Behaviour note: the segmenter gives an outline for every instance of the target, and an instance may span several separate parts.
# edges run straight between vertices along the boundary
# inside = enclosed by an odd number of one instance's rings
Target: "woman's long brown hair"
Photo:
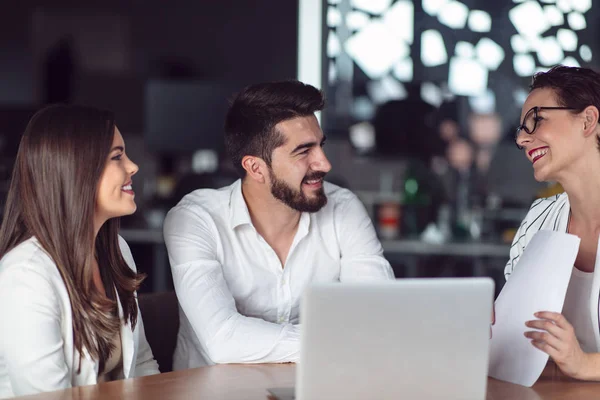
[[[122,256],[118,240],[119,219],[115,218],[107,221],[100,229],[95,239],[93,225],[98,185],[106,164],[113,141],[115,128],[113,115],[109,112],[87,107],[64,105],[53,105],[40,110],[32,117],[22,137],[13,171],[0,232],[0,258],[25,240],[35,237],[54,262],[67,288],[72,309],[74,347],[83,355],[84,348],[99,364],[101,373],[113,347],[112,340],[122,324],[129,320],[133,330],[137,320],[137,306],[135,294],[144,277],[130,269]],[[107,296],[98,291],[93,282],[92,262],[96,256]],[[123,321],[116,318],[117,305],[115,288],[123,310]]]

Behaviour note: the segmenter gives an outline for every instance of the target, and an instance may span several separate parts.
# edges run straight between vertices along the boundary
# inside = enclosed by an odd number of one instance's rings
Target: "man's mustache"
[[[321,171],[316,171],[318,172],[314,172],[307,175],[305,177],[303,180],[303,182],[305,182],[310,180],[314,180],[324,178],[326,175],[326,173]]]

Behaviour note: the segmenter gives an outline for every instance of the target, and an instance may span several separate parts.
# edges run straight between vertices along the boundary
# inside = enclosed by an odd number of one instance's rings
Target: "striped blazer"
[[[504,270],[505,278],[508,280],[530,240],[539,230],[550,230],[562,232],[566,232],[570,210],[570,205],[566,192],[550,197],[535,200],[526,216],[522,222],[515,236],[510,249],[510,257]]]
[[[551,230],[561,232],[567,232],[567,228],[570,211],[570,205],[567,193],[563,193],[558,195],[546,198],[535,200],[526,216],[522,222],[516,234],[510,249],[510,257],[505,267],[504,274],[507,281],[516,267],[520,258],[532,237],[540,230]],[[599,327],[600,272],[594,275],[590,303],[590,316],[594,326]],[[597,351],[600,350],[600,329],[595,329],[595,335]]]

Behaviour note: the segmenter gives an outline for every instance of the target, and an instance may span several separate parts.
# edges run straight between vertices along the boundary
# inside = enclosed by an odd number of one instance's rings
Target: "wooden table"
[[[268,394],[266,389],[276,387],[290,387],[294,385],[295,377],[295,364],[260,364],[258,365],[222,365],[199,368],[151,376],[75,388],[37,395],[20,397],[19,400],[82,400],[105,399],[128,399],[151,400],[175,399],[222,400],[236,399],[251,400],[268,400]],[[600,383],[582,382],[564,377],[553,365],[546,369],[538,382],[531,389],[489,378],[487,400],[530,400],[563,399],[591,400],[600,398]]]

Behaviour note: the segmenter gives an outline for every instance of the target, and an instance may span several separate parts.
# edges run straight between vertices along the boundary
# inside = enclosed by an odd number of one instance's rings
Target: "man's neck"
[[[242,181],[242,193],[247,206],[253,224],[258,233],[271,245],[275,242],[289,238],[294,236],[298,228],[301,212],[294,210],[280,201],[273,197],[270,191],[265,191],[264,188]]]

